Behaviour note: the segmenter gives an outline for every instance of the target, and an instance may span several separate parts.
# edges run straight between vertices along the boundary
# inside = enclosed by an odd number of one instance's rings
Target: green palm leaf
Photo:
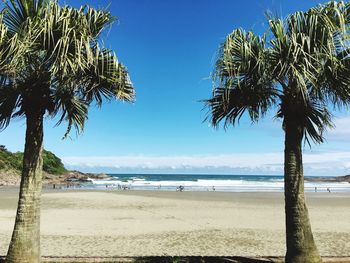
[[[87,117],[87,108],[93,101],[100,107],[104,99],[116,99],[129,102],[134,101],[135,93],[125,66],[120,63],[113,52],[104,48],[100,48],[99,39],[104,29],[112,24],[115,19],[107,10],[97,9],[86,6],[77,9],[67,6],[61,7],[57,1],[35,0],[10,0],[5,2],[3,12],[4,18],[0,20],[0,58],[3,57],[4,73],[9,74],[11,68],[12,72],[10,76],[12,82],[16,84],[21,103],[9,104],[13,106],[12,112],[19,113],[11,116],[21,116],[26,112],[25,105],[32,104],[33,96],[28,94],[38,94],[35,100],[38,105],[42,105],[44,111],[50,116],[59,118],[59,124],[64,121],[68,121],[68,133],[74,126],[78,132],[82,131]],[[5,126],[9,123],[7,119],[3,122]],[[34,91],[38,89],[37,85],[40,85],[40,92]]]
[[[315,142],[322,142],[324,129],[331,126],[331,116],[326,108],[327,103],[333,103],[339,106],[347,105],[350,101],[349,87],[350,83],[350,45],[345,24],[349,21],[349,3],[331,3],[311,9],[307,12],[297,12],[289,16],[285,20],[269,17],[269,23],[271,38],[266,43],[266,36],[260,37],[256,36],[251,32],[245,32],[240,29],[235,30],[226,39],[220,50],[213,76],[215,85],[212,98],[205,101],[209,111],[208,118],[215,127],[222,121],[225,125],[234,124],[246,113],[254,123],[272,107],[281,107],[276,116],[285,118],[287,112],[294,112],[298,118],[298,122],[305,132],[305,139],[311,138]]]
[[[256,121],[267,112],[268,108],[273,104],[275,99],[278,95],[278,91],[271,81],[269,74],[268,75],[265,61],[269,55],[269,52],[265,50],[265,38],[260,38],[256,36],[251,32],[246,33],[242,30],[238,29],[228,36],[220,51],[216,66],[214,78],[216,85],[213,92],[213,98],[206,101],[206,105],[211,109],[211,122],[216,127],[220,121],[225,119],[225,126],[231,123],[234,124],[241,118],[245,111],[247,111],[252,121]]]

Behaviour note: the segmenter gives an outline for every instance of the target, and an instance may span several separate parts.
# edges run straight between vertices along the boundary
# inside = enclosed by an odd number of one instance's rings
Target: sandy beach
[[[143,191],[87,191],[47,190],[43,192],[41,229],[43,256],[139,256],[168,255],[204,255],[276,256],[283,256],[285,251],[284,224],[284,210],[283,193],[243,193],[197,192]],[[307,198],[312,225],[316,241],[322,256],[350,256],[350,194],[308,193]],[[2,187],[0,191],[0,255],[5,255],[10,239],[14,221],[18,189]]]

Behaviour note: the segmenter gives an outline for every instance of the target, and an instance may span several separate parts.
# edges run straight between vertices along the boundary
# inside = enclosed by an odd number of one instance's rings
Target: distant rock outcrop
[[[88,181],[89,177],[91,179],[100,179],[100,180],[104,179],[106,180],[111,179],[111,177],[103,173],[83,173],[79,171],[70,171],[64,175],[63,176],[65,182],[84,182]]]
[[[59,185],[64,184],[77,184],[89,181],[89,178],[94,179],[107,180],[112,178],[106,174],[100,173],[96,174],[90,173],[84,173],[77,171],[68,171],[64,174],[60,175],[56,175],[50,174],[44,171],[43,172],[43,185],[51,185],[55,184]],[[20,183],[20,172],[16,170],[10,169],[12,170],[0,170],[0,186],[18,186]]]
[[[346,182],[350,183],[350,175],[344,175],[346,176],[329,177],[306,177],[305,180],[311,182]]]

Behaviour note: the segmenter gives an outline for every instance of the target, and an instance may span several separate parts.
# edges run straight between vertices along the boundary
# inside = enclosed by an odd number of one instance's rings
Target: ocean
[[[284,192],[284,181],[283,176],[244,175],[240,175],[188,174],[108,174],[114,178],[111,180],[92,180],[82,186],[86,188],[100,189],[111,188],[130,190],[153,190],[176,191],[182,190],[185,191],[211,191],[234,192]],[[305,181],[305,192],[350,192],[350,183],[344,182],[311,182]]]

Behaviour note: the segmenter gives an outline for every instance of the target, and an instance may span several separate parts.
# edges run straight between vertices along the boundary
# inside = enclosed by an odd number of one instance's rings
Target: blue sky
[[[210,97],[212,86],[210,76],[219,44],[224,41],[226,35],[239,26],[259,34],[266,32],[265,12],[269,10],[281,17],[298,10],[305,10],[321,2],[311,0],[307,1],[267,0],[260,1],[206,0],[81,0],[77,1],[67,0],[66,3],[77,7],[86,3],[96,7],[109,7],[110,11],[119,19],[103,36],[104,45],[114,50],[119,58],[128,68],[137,93],[137,98],[134,104],[115,102],[105,104],[101,109],[91,108],[84,135],[76,136],[72,132],[71,139],[61,140],[66,126],[54,127],[55,122],[48,119],[45,123],[45,148],[52,151],[62,158],[67,167],[85,171],[112,172],[222,173],[245,174],[283,174],[283,151],[284,135],[279,121],[273,120],[274,111],[257,125],[253,125],[245,118],[239,127],[215,130],[203,121],[206,113],[200,100]],[[341,175],[350,172],[350,142],[347,129],[350,120],[345,113],[336,113],[337,128],[327,135],[328,142],[323,145],[305,149],[305,175]],[[24,120],[14,120],[6,130],[0,133],[0,142],[13,151],[23,150],[25,126]]]

